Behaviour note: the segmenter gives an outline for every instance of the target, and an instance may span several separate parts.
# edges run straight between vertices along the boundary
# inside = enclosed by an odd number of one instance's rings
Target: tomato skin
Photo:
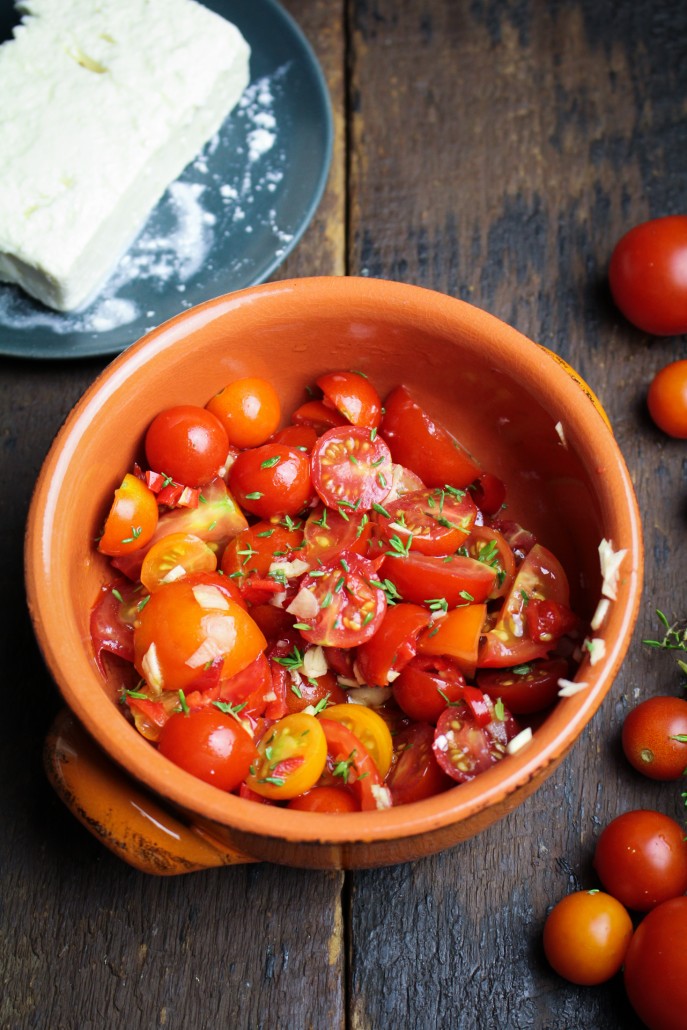
[[[342,813],[360,811],[360,806],[351,792],[344,787],[337,787],[326,785],[316,785],[305,793],[289,801],[286,807],[293,810],[323,813]]]
[[[687,770],[687,701],[673,696],[656,696],[641,702],[626,716],[622,729],[622,745],[626,758],[635,769],[651,779],[669,781],[681,778]]]
[[[317,385],[323,392],[326,403],[330,404],[346,418],[352,425],[373,428],[378,427],[381,421],[381,400],[376,390],[367,378],[356,372],[345,371],[326,374],[318,378]]]
[[[390,491],[392,480],[392,463],[388,446],[381,437],[373,435],[369,429],[355,426],[328,429],[321,435],[311,453],[311,468],[313,485],[322,502],[329,508],[354,507],[356,511],[365,512],[384,500]]]
[[[418,605],[430,600],[443,598],[450,608],[467,603],[480,603],[486,600],[492,591],[496,578],[496,571],[484,563],[462,555],[452,555],[446,559],[442,557],[411,552],[406,557],[396,557],[387,551],[380,573],[381,578],[390,578],[404,600]]]
[[[661,813],[648,810],[634,810],[618,816],[605,827],[597,842],[593,862],[596,871],[606,890],[633,911],[646,912],[662,902],[687,892],[687,843],[684,838],[684,830],[676,821]]]
[[[256,748],[251,737],[235,718],[212,707],[185,712],[180,712],[171,716],[162,728],[158,743],[159,751],[171,761],[197,777],[226,791],[232,791],[244,780],[256,755]]]
[[[133,627],[136,615],[136,606],[141,600],[140,591],[129,581],[122,577],[102,587],[90,613],[90,634],[94,649],[95,659],[101,674],[105,675],[102,655],[103,651],[114,654],[126,661],[134,663]]]
[[[683,1030],[687,1008],[687,898],[679,897],[662,903],[647,914],[636,929],[625,958],[624,969],[624,985],[631,1004],[637,1014],[650,1030]]]
[[[459,488],[465,488],[478,477],[481,471],[477,462],[445,427],[431,419],[425,411],[413,398],[405,386],[399,386],[388,395],[385,402],[385,412],[380,430],[389,445],[394,462],[410,469],[429,487],[442,487],[447,484]]]
[[[497,530],[485,525],[473,525],[471,532],[461,552],[485,563],[496,570],[497,577],[489,599],[494,599],[507,596],[512,586],[516,572],[516,561],[515,554],[503,535]]]
[[[196,571],[214,572],[217,565],[216,553],[202,540],[191,534],[169,534],[159,540],[148,549],[142,565],[140,576],[144,588],[151,593],[165,583]]]
[[[543,944],[547,960],[557,973],[572,983],[588,986],[604,983],[617,973],[621,967],[633,934],[633,925],[629,913],[619,901],[607,893],[599,891],[579,891],[566,896],[554,906],[544,925]]]
[[[415,721],[435,724],[450,703],[455,703],[465,696],[466,682],[459,665],[449,658],[433,658],[425,656],[418,656],[407,664],[393,684],[393,693],[395,701],[405,714]]]
[[[453,786],[455,781],[440,768],[433,751],[434,726],[424,722],[414,722],[398,730],[394,737],[394,760],[386,781],[391,793],[394,805],[416,802],[443,792]]]
[[[343,551],[349,551],[363,555],[367,553],[371,530],[370,518],[366,513],[342,510],[338,511],[318,505],[309,515],[304,526],[304,535],[305,545],[302,556],[312,567],[319,562],[332,561]]]
[[[272,563],[287,562],[301,554],[303,543],[303,531],[297,523],[286,525],[267,520],[261,520],[235,536],[227,545],[222,556],[221,567],[223,573],[234,580],[240,589],[253,577],[262,579],[268,576]]]
[[[114,557],[140,551],[153,537],[158,525],[158,510],[157,501],[152,491],[138,477],[127,473],[124,477],[120,486],[115,490],[114,497],[98,546],[99,552]]]
[[[459,783],[468,782],[493,765],[487,734],[478,724],[467,708],[452,708],[446,708],[439,718],[434,737],[433,750],[440,767],[455,781]]]
[[[650,415],[657,426],[667,434],[674,438],[683,439],[687,438],[687,360],[683,359],[671,363],[661,369],[654,377],[650,385],[647,396],[647,403]]]
[[[609,269],[609,282],[614,301],[627,319],[638,328],[653,335],[663,336],[687,333],[687,215],[671,215],[641,223],[630,230],[617,242],[612,254]]]
[[[375,567],[373,563],[351,552],[342,552],[339,560],[323,563],[316,571],[318,575],[306,574],[301,582],[299,594],[310,595],[317,602],[317,610],[306,624],[310,628],[299,630],[306,641],[326,647],[350,648],[363,644],[375,634],[384,616],[387,605],[385,592],[375,585]]]
[[[194,405],[180,405],[161,411],[151,422],[145,436],[146,458],[151,469],[170,476],[175,480],[191,487],[200,487],[216,476],[226,460],[229,449],[229,442],[224,427],[212,412]]]
[[[247,511],[264,520],[280,515],[295,516],[306,507],[312,496],[312,488],[308,455],[294,448],[278,444],[269,443],[240,453],[229,470],[229,487],[241,506]]]
[[[400,672],[416,653],[419,634],[430,622],[431,614],[427,609],[416,605],[401,603],[387,608],[378,630],[371,639],[358,648],[356,659],[359,671],[365,682],[371,686],[386,686],[390,681],[390,674]]]
[[[271,383],[260,377],[244,377],[228,384],[213,397],[206,405],[206,409],[214,414],[224,427],[230,444],[238,448],[246,448],[261,445],[273,434],[279,425],[281,414],[281,406],[278,394]]]
[[[477,672],[477,686],[494,700],[501,699],[508,709],[516,715],[532,714],[543,710],[555,702],[559,691],[558,680],[566,677],[569,671],[567,659],[555,658],[548,660],[541,660],[507,669],[497,669],[481,670]]]

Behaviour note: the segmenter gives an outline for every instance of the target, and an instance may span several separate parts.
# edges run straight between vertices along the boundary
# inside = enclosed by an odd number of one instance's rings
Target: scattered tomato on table
[[[687,332],[687,215],[670,215],[644,222],[630,229],[617,243],[612,254],[609,269],[610,288],[617,306],[631,323],[648,333],[659,336],[677,335]]]

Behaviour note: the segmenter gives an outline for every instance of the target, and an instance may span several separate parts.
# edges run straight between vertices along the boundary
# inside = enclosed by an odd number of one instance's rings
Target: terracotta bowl
[[[379,866],[414,859],[454,845],[486,828],[529,796],[562,760],[607,694],[627,649],[636,616],[642,577],[641,526],[631,482],[615,438],[592,391],[563,361],[488,314],[458,300],[410,285],[356,278],[312,278],[260,286],[210,301],[163,324],[113,361],[76,406],[54,442],[38,480],[30,512],[26,544],[26,578],[30,610],[45,661],[68,707],[47,740],[46,759],[51,780],[75,814],[109,846],[135,865],[159,873],[239,861],[260,860],[318,868]],[[403,382],[436,418],[443,421],[487,467],[509,484],[509,516],[530,528],[562,561],[570,579],[574,607],[587,620],[595,613],[602,586],[598,547],[603,538],[624,552],[615,598],[597,635],[605,642],[605,656],[593,664],[585,658],[576,678],[588,686],[555,705],[522,751],[503,760],[472,782],[425,801],[380,812],[325,816],[267,807],[227,795],[168,762],[127,723],[98,673],[89,639],[89,612],[101,584],[112,577],[92,545],[116,487],[138,453],[147,423],[159,409],[181,402],[203,403],[227,381],[247,374],[265,375],[279,388],[285,413],[302,403],[304,387],[324,371],[353,367],[367,373],[382,394]]]

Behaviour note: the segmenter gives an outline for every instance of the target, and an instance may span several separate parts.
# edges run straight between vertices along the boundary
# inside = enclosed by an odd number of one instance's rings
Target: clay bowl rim
[[[384,280],[352,277],[315,277],[274,282],[217,297],[182,313],[148,333],[110,363],[77,402],[58,433],[39,473],[30,507],[25,544],[25,567],[27,596],[36,636],[49,670],[69,708],[114,762],[153,792],[182,809],[245,834],[297,843],[351,844],[413,837],[467,820],[492,805],[502,803],[535,778],[545,778],[571,748],[608,693],[627,650],[637,617],[643,578],[643,550],[640,517],[630,477],[618,445],[583,382],[555,356],[491,314],[465,302],[426,288]],[[167,762],[123,717],[112,718],[112,703],[98,684],[99,674],[88,656],[92,694],[67,648],[60,632],[60,621],[50,607],[50,579],[59,569],[59,556],[51,554],[51,529],[70,462],[78,459],[79,445],[91,428],[104,401],[131,387],[131,375],[141,374],[173,348],[183,361],[189,350],[179,343],[220,317],[240,318],[257,304],[279,306],[282,298],[316,312],[320,303],[376,320],[382,310],[386,320],[459,333],[469,347],[478,347],[540,394],[542,379],[546,379],[548,400],[566,426],[566,435],[606,474],[598,476],[599,493],[611,514],[613,543],[627,549],[617,600],[612,603],[604,633],[607,649],[604,658],[592,668],[587,659],[576,677],[591,682],[588,688],[558,703],[527,746],[473,781],[426,800],[378,812],[327,816],[258,805],[224,793]]]

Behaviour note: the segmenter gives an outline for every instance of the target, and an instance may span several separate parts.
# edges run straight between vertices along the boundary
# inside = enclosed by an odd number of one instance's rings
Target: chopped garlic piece
[[[508,753],[512,755],[517,753],[521,750],[532,740],[533,736],[532,730],[530,727],[526,727],[513,738],[509,742],[506,749]]]
[[[598,663],[598,661],[602,660],[606,653],[605,641],[601,638],[595,637],[596,638],[586,639],[583,646],[589,655],[589,661],[592,666]]]
[[[306,623],[317,615],[320,609],[319,603],[313,592],[303,586],[295,596],[287,608],[287,612],[294,615],[300,620]]]
[[[306,649],[303,655],[302,671],[305,678],[318,678],[326,674],[328,670],[327,664],[323,649],[320,645]]]
[[[389,670],[388,675],[388,683],[392,683],[400,676],[400,672],[395,670]]]
[[[225,611],[229,610],[229,600],[217,586],[200,584],[191,588],[195,599],[199,606],[206,610],[218,610]]]
[[[384,785],[372,784],[370,789],[375,799],[377,809],[382,810],[387,809],[392,807],[392,800],[389,788]]]
[[[153,642],[148,649],[142,659],[142,668],[145,679],[155,693],[159,693],[164,688],[164,679],[158,657],[155,643]]]
[[[575,682],[561,677],[557,682],[559,687],[558,696],[561,697],[569,697],[583,691],[588,688],[589,684],[585,681]]]
[[[391,688],[387,687],[359,687],[350,691],[348,698],[348,702],[362,705],[373,708],[378,707],[386,703],[391,697],[393,692]]]
[[[199,668],[220,658],[224,658],[233,648],[236,642],[236,620],[231,616],[217,614],[204,616],[201,620],[201,627],[205,635],[204,641],[190,657],[184,663],[191,668]]]
[[[617,586],[620,566],[627,552],[626,549],[615,551],[610,541],[602,539],[598,549],[602,578],[602,595],[612,600],[617,600]]]
[[[290,562],[275,561],[271,563],[269,569],[270,574],[275,573],[280,577],[288,579],[296,578],[308,571],[310,567],[307,563],[300,559],[295,559]]]
[[[564,448],[567,449],[567,442],[563,425],[559,420],[555,425],[555,429],[557,433]]]
[[[164,583],[170,583],[182,578],[186,575],[186,570],[183,565],[179,564],[169,570],[164,576],[161,581]]]
[[[611,603],[608,598],[602,598],[598,604],[590,624],[592,630],[596,630],[600,628],[608,612]]]

